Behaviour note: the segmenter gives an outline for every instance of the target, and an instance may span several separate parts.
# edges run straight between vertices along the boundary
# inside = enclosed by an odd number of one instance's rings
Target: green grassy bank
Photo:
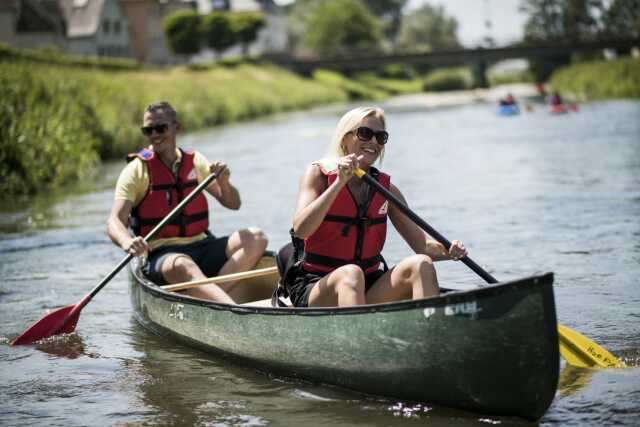
[[[575,64],[563,68],[555,72],[550,78],[550,86],[555,90],[572,95],[581,100],[592,100],[622,98],[640,98],[640,58],[625,58],[614,61],[600,61]]]
[[[266,64],[243,63],[210,67],[132,70],[45,63],[31,59],[0,58],[0,193],[7,195],[27,194],[86,178],[99,160],[117,157],[141,147],[143,143],[139,130],[143,108],[152,101],[167,100],[174,104],[187,131],[191,131],[220,124],[249,119],[276,112],[303,109],[314,105],[347,100],[347,92],[336,86],[318,80],[304,79],[280,68]]]

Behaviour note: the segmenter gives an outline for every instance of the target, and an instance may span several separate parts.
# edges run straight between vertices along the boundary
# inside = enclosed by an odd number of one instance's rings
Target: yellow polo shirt
[[[123,169],[117,181],[115,192],[115,200],[126,200],[131,202],[134,207],[139,205],[146,193],[149,186],[149,174],[147,164],[139,158],[136,158]],[[189,237],[178,237],[154,239],[149,242],[152,250],[162,246],[186,244],[203,239],[205,236],[204,232],[197,235]],[[198,182],[201,182],[209,176],[209,163],[205,156],[196,151],[194,154],[194,165],[196,172]],[[176,148],[177,159],[172,166],[174,174],[179,170],[182,158],[182,152]]]

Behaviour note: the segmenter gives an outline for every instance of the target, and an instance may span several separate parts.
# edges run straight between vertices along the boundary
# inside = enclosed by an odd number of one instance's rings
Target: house
[[[198,0],[198,11],[202,14],[207,14],[213,11],[244,12],[261,12],[265,19],[265,24],[259,32],[256,41],[249,46],[249,54],[269,54],[286,52],[288,48],[287,17],[285,6],[291,4],[293,1],[259,0]],[[198,55],[195,59],[197,62],[210,61],[218,57],[208,50]],[[242,56],[242,46],[235,46],[224,52],[223,57]]]
[[[20,49],[37,49],[54,47],[59,49],[63,49],[66,41],[65,36],[65,23],[60,9],[57,0],[1,0],[0,5],[0,41]]]
[[[120,5],[119,0],[58,0],[66,25],[66,51],[73,54],[118,57],[132,57],[132,43],[128,19]]]
[[[132,41],[133,56],[137,61],[158,64],[170,64],[180,62],[184,59],[173,54],[169,48],[164,31],[163,22],[166,16],[178,10],[185,9],[196,10],[196,3],[192,0],[119,0],[121,6],[129,21]]]

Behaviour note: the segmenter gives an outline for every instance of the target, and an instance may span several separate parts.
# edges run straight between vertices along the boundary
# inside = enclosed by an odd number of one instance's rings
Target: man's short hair
[[[145,110],[145,114],[147,113],[162,114],[166,115],[170,120],[175,122],[177,119],[177,113],[175,109],[168,102],[164,101],[159,101],[161,102],[156,102],[151,104],[147,106]]]

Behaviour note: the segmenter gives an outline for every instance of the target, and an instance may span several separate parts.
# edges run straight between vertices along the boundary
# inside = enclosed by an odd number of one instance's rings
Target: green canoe
[[[553,400],[557,387],[559,371],[559,353],[552,273],[465,291],[449,291],[436,298],[343,308],[273,308],[257,301],[269,298],[277,280],[275,275],[244,281],[242,285],[246,291],[238,305],[219,304],[164,291],[144,278],[134,265],[131,269],[131,298],[136,318],[144,327],[154,332],[217,354],[232,355],[233,359],[276,374],[331,384],[366,393],[465,409],[484,414],[514,416],[535,420],[543,415]],[[266,256],[257,268],[275,265],[274,257]]]

